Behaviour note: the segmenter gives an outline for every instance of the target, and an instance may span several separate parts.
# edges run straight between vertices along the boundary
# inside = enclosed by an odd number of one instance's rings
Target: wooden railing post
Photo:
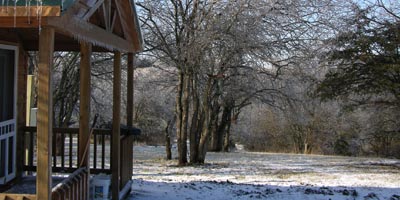
[[[116,50],[114,57],[114,70],[113,75],[114,73],[113,86],[113,121],[112,132],[111,159],[112,181],[112,199],[119,199],[120,181],[120,130],[121,98],[121,53]]]
[[[38,157],[37,162],[37,185],[36,187],[37,199],[44,200],[51,200],[52,174],[52,166],[51,162],[52,148],[52,89],[52,70],[54,46],[54,29],[49,27],[43,27],[39,37],[39,53],[38,76],[38,102],[37,125],[37,153]]]

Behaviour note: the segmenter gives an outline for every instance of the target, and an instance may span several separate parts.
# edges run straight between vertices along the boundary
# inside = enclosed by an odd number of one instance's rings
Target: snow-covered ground
[[[182,199],[268,199],[377,199],[400,200],[400,160],[392,159],[343,157],[335,156],[304,155],[286,154],[254,153],[241,151],[230,153],[208,153],[205,166],[176,167],[176,161],[165,161],[165,147],[137,146],[133,149],[135,157],[132,192],[128,198],[129,200],[156,199],[170,200]]]

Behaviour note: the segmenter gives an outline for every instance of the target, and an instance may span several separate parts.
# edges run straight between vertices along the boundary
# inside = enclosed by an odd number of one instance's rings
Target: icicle
[[[84,41],[85,42],[91,43],[94,46],[98,46],[103,47],[111,51],[118,50],[118,49],[111,46],[105,43],[101,42],[94,41],[89,38],[74,34],[73,35],[74,40],[76,40],[80,42]]]
[[[14,29],[16,27],[16,23],[17,11],[17,1],[19,0],[14,0]]]
[[[1,7],[2,5],[1,10],[2,12],[4,8],[4,0],[2,0]]]
[[[6,13],[8,13],[9,9],[9,0],[6,0]]]
[[[39,30],[39,35],[41,31],[42,12],[43,10],[43,0],[37,0],[37,15],[39,27],[38,26]]]
[[[2,0],[1,3],[1,7],[0,11],[3,12],[4,8],[4,0]]]
[[[61,9],[63,12],[64,8],[64,4],[65,0],[62,0],[61,3]]]
[[[28,24],[31,24],[31,19],[30,21],[31,14],[30,10],[31,12],[31,0],[27,0],[28,4]]]
[[[41,24],[43,12],[43,0],[40,0],[40,16],[39,25],[41,31]]]
[[[40,1],[36,0],[36,12],[37,20],[39,17],[39,2]]]

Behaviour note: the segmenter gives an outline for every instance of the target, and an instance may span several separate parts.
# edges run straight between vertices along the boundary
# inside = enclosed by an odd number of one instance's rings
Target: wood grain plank
[[[37,198],[43,200],[51,200],[51,190],[52,180],[51,176],[52,172],[51,160],[52,150],[52,104],[52,71],[53,59],[54,37],[54,29],[49,27],[44,27],[40,35],[39,42],[38,86],[38,102],[37,125],[37,164],[38,168],[37,173]]]
[[[128,68],[127,87],[127,108],[126,112],[127,118],[127,126],[132,126],[133,124],[133,113],[134,87],[134,54],[132,53],[128,53],[128,63],[127,70]]]
[[[91,48],[91,44],[83,42],[81,44],[81,50],[80,55],[81,53],[80,70],[80,117],[79,146],[78,144],[79,152],[78,157],[79,157],[78,161],[83,165],[78,167],[85,167],[90,170],[89,162],[90,142],[89,143],[90,137],[90,112],[91,78],[91,56],[92,52]],[[81,189],[81,195],[86,195],[83,199],[89,199],[88,193],[89,192],[85,193]],[[86,185],[80,187],[88,187],[90,181],[83,182],[82,180],[82,184]]]
[[[0,27],[3,28],[38,28],[41,26],[46,26],[46,17],[42,17],[40,20],[36,17],[12,17],[0,17]]]
[[[91,44],[83,42],[81,43],[80,60],[80,111],[79,124],[78,161],[84,165],[78,167],[88,166],[88,152],[84,155],[87,150],[87,144],[89,139],[90,125],[90,103],[91,83],[91,79],[90,75],[91,69]]]
[[[45,6],[39,7],[35,6],[27,7],[23,6],[19,6],[13,7],[15,6],[9,6],[8,8],[6,7],[0,7],[0,17],[15,17],[13,16],[21,17],[25,17],[29,16],[34,17],[42,16],[40,17],[55,16],[60,16],[61,14],[61,7],[59,6]]]
[[[120,181],[120,161],[121,163],[120,156],[120,125],[121,119],[120,121],[121,111],[121,53],[117,51],[114,56],[114,65],[113,96],[113,124],[111,153],[112,153],[111,159],[112,181],[112,199],[119,199]]]

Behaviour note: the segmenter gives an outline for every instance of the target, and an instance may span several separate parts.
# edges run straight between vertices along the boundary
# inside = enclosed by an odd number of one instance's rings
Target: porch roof
[[[18,5],[14,6],[13,1],[8,4],[0,4],[0,33],[3,37],[0,40],[8,41],[16,37],[26,50],[38,50],[39,43],[38,40],[41,27],[54,27],[56,31],[55,42],[55,50],[60,51],[79,51],[81,40],[93,44],[93,51],[110,51],[117,50],[123,52],[140,52],[143,48],[143,43],[134,1],[132,0],[69,0],[63,1],[59,0],[53,1],[44,1],[40,7],[33,0],[30,7],[25,0],[18,1]]]

